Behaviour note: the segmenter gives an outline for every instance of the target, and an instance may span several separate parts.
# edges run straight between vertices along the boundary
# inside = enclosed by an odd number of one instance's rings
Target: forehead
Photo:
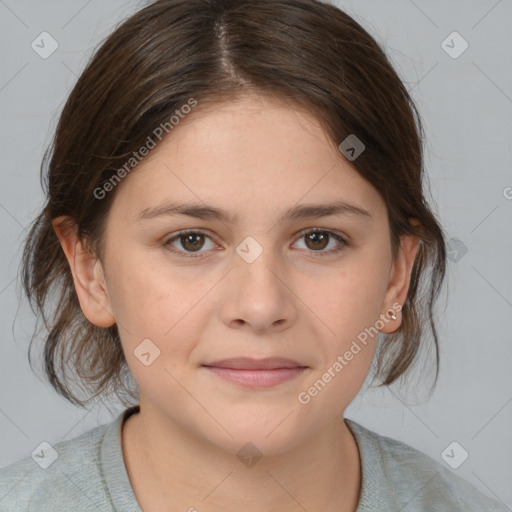
[[[367,209],[378,209],[380,195],[352,166],[328,138],[317,119],[305,109],[277,98],[247,96],[228,103],[198,105],[190,114],[186,115],[124,181],[115,201],[125,203],[125,208],[141,210],[169,200],[198,203],[203,202],[227,209],[228,204],[239,210],[250,208],[253,213],[278,211],[278,205],[292,206],[300,201],[309,203],[342,200],[366,205]]]

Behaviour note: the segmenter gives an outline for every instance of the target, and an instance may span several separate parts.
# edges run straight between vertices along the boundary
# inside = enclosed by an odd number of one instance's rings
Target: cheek
[[[160,396],[165,389],[173,389],[175,382],[173,375],[178,381],[182,378],[181,371],[186,364],[192,347],[190,343],[191,333],[187,333],[188,317],[185,310],[187,306],[176,289],[170,288],[168,284],[155,269],[149,271],[141,266],[136,271],[121,267],[117,268],[120,286],[116,289],[115,306],[116,319],[119,319],[122,346],[128,366],[140,389],[152,396]]]
[[[362,259],[357,264],[345,266],[330,273],[328,277],[319,281],[309,281],[303,284],[307,291],[304,295],[310,309],[330,328],[325,332],[330,332],[339,338],[346,340],[356,336],[361,330],[374,324],[379,317],[386,287],[384,278],[385,270],[373,264],[368,266]]]
[[[111,296],[112,309],[120,327],[120,332],[127,361],[131,358],[135,373],[141,362],[134,359],[141,350],[138,346],[144,342],[147,347],[147,352],[159,354],[151,365],[154,369],[168,367],[170,371],[183,365],[193,347],[191,340],[197,340],[202,328],[201,317],[205,316],[203,302],[200,310],[197,306],[208,287],[204,283],[199,286],[194,285],[194,281],[181,279],[167,269],[147,263],[147,258],[119,260],[112,273],[112,281],[116,283],[115,291]]]
[[[329,285],[327,294],[318,293],[313,298],[314,306],[325,327],[319,330],[322,356],[317,367],[308,380],[305,387],[301,389],[302,395],[298,396],[298,402],[306,407],[312,416],[323,416],[328,411],[344,410],[358,393],[364,383],[370,369],[378,343],[378,330],[374,325],[379,316],[379,297],[370,293],[371,287],[366,288],[357,276],[352,279],[345,279],[341,276],[339,280]]]
[[[303,283],[308,306],[322,322],[324,326],[320,329],[323,356],[320,366],[307,384],[313,387],[304,390],[311,401],[312,408],[318,407],[321,414],[322,407],[332,407],[347,406],[362,386],[370,369],[378,343],[378,329],[375,324],[380,317],[383,298],[385,294],[387,271],[382,262],[377,263],[371,257],[371,252],[359,252],[343,266],[330,273],[328,278]]]
[[[122,323],[126,325],[127,330],[140,336],[157,333],[161,335],[172,326],[173,317],[177,314],[175,306],[181,303],[180,288],[172,277],[166,277],[166,268],[161,268],[150,261],[147,254],[119,244],[111,252],[111,257],[109,263],[109,274],[113,292],[110,296],[113,311],[116,318]],[[159,324],[166,321],[167,326]]]

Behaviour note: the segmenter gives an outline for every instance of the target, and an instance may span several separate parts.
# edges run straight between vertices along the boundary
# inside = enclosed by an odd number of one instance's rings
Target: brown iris
[[[204,241],[204,235],[200,233],[191,233],[189,234],[185,234],[180,236],[180,240],[184,248],[188,251],[196,251],[202,248]]]
[[[323,249],[327,246],[329,238],[329,235],[324,233],[325,232],[312,232],[314,233],[310,233],[305,236],[306,241],[306,245],[308,245],[308,242],[313,242],[316,244],[319,242],[323,245],[315,245],[314,247],[310,247],[310,248],[315,249]]]

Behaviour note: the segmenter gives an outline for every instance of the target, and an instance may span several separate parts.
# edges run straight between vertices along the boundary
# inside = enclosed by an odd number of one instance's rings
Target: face
[[[318,433],[341,414],[359,391],[367,375],[377,345],[376,329],[365,335],[396,301],[398,291],[392,286],[395,266],[391,256],[389,224],[385,204],[376,190],[358,174],[330,142],[313,116],[278,100],[248,96],[233,102],[200,111],[201,105],[184,119],[119,186],[107,221],[103,267],[110,309],[118,324],[127,363],[140,389],[140,402],[180,429],[234,453],[249,440],[267,454],[279,453]],[[273,362],[274,369],[244,370],[233,361],[230,370],[212,363],[231,358],[286,358],[294,363]],[[335,203],[352,205],[319,215],[304,205],[324,207]]]

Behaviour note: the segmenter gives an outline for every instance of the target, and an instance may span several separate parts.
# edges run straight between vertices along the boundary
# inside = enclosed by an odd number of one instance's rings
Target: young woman
[[[333,5],[313,0],[157,0],[128,19],[105,40],[80,77],[65,106],[46,163],[47,202],[26,240],[23,275],[25,289],[48,329],[44,355],[48,379],[58,392],[78,406],[99,397],[117,395],[128,408],[115,420],[41,452],[0,470],[1,511],[34,511],[278,511],[505,511],[504,507],[423,453],[344,418],[344,411],[361,388],[374,363],[381,385],[389,385],[412,369],[429,327],[438,348],[433,309],[446,271],[444,234],[423,195],[422,124],[410,97],[379,45],[360,25]]]

